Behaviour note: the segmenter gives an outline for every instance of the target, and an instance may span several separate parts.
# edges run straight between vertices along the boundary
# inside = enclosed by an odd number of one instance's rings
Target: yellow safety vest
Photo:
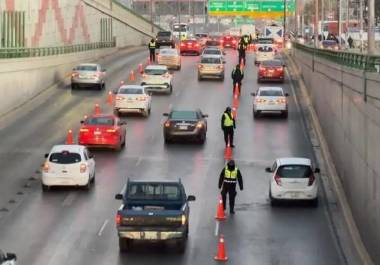
[[[149,48],[156,48],[156,43],[154,42],[150,42],[149,44]]]
[[[228,165],[227,167],[226,165],[224,173],[225,179],[224,177],[224,182],[231,183],[236,183],[238,172],[238,167],[235,166],[235,169],[231,171],[228,169]]]
[[[232,127],[233,125],[233,119],[231,118],[230,117],[227,113],[224,113],[224,118],[225,116],[224,123],[224,127]]]

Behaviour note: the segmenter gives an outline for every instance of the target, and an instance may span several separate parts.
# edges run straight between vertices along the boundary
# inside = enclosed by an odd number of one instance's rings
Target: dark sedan
[[[207,125],[207,119],[208,115],[204,114],[199,110],[173,110],[169,113],[164,113],[163,115],[168,117],[163,126],[163,131],[164,135],[165,143],[169,143],[176,139],[188,139],[195,140],[202,144],[206,141]]]

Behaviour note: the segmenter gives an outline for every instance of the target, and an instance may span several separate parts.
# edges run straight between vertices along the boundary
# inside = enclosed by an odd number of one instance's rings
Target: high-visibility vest
[[[228,166],[226,166],[224,172],[224,182],[231,183],[236,183],[238,172],[238,167],[235,166],[234,170],[230,171],[228,168]]]
[[[149,44],[149,48],[153,48],[151,49],[156,48],[156,42],[150,42]]]
[[[224,113],[224,118],[225,116],[224,123],[224,127],[232,127],[233,125],[233,119],[231,118],[230,117],[227,113]]]
[[[249,37],[247,36],[245,36],[244,39],[245,44],[248,44],[249,42]]]

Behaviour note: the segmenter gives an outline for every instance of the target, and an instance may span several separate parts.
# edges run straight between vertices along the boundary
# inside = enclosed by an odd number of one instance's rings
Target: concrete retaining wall
[[[313,59],[312,55],[296,49],[292,55],[301,71],[310,96],[317,113],[326,139],[333,157],[335,165],[342,182],[356,222],[364,242],[375,264],[380,264],[380,252],[378,251],[380,243],[380,121],[380,74],[366,73],[337,65],[320,58]]]

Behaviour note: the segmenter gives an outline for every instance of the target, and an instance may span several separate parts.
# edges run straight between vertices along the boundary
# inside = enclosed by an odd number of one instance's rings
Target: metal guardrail
[[[0,48],[0,59],[11,58],[39,57],[44,56],[48,56],[64,54],[71,53],[80,52],[97,49],[106,48],[116,47],[116,41],[112,41],[110,42],[101,42],[81,44],[72,45],[56,47],[31,48]]]
[[[380,72],[380,55],[371,55],[356,53],[349,52],[320,49],[294,42],[293,41],[293,47],[313,55],[319,57],[326,59],[337,64],[343,65],[352,68],[363,70],[369,72]]]

